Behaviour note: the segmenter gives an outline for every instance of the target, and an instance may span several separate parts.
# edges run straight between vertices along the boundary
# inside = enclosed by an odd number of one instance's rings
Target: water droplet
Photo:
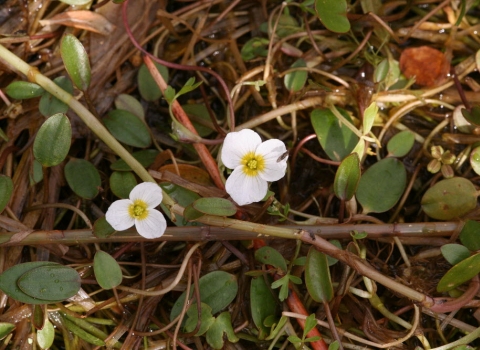
[[[60,287],[60,291],[63,291],[63,287]]]
[[[44,293],[48,291],[47,290],[46,288],[42,288],[41,290],[40,288],[40,293]]]
[[[55,283],[59,283],[60,281],[57,279],[54,280]]]
[[[52,273],[51,272],[50,277],[54,278],[52,277],[55,277],[55,275],[56,274]]]

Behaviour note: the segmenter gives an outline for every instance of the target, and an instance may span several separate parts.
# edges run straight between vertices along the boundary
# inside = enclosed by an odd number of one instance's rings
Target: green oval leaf
[[[72,158],[66,165],[64,169],[64,172],[66,180],[71,189],[80,197],[86,199],[92,199],[98,194],[101,183],[101,179],[98,171],[94,165],[88,161],[81,159]]]
[[[145,121],[145,113],[143,108],[141,104],[137,99],[130,95],[124,94],[119,94],[115,99],[115,105],[116,109],[129,111],[129,112],[133,114],[143,121]]]
[[[6,94],[11,98],[20,100],[23,99],[28,99],[40,96],[44,93],[45,90],[37,84],[29,82],[23,81],[15,81],[8,85],[5,89]]]
[[[122,198],[129,198],[129,195],[132,189],[137,185],[137,181],[133,173],[129,172],[118,172],[116,171],[111,174],[110,179],[110,186],[112,191],[117,197]]]
[[[350,24],[347,17],[347,4],[346,0],[315,0],[315,10],[320,20],[325,26],[329,30],[339,33],[347,33],[350,29]]]
[[[37,342],[41,349],[49,349],[53,344],[54,339],[55,335],[55,329],[51,322],[47,319],[46,318],[43,329],[37,331]]]
[[[138,75],[138,86],[140,94],[145,101],[154,101],[159,99],[162,95],[162,93],[149,71],[145,64],[142,64],[139,70]],[[155,62],[154,63],[157,69],[165,81],[168,82],[169,78],[169,73],[168,68]]]
[[[148,147],[151,143],[151,139],[149,131],[146,125],[136,116],[128,111],[120,110],[111,110],[103,120],[104,123],[107,128],[116,139],[125,144],[135,147],[143,148]]]
[[[251,280],[250,293],[250,305],[252,318],[257,328],[260,332],[258,338],[261,340],[266,338],[270,332],[270,327],[267,327],[264,322],[269,316],[275,315],[277,308],[277,303],[273,296],[269,287],[262,276]]]
[[[388,155],[395,157],[402,157],[408,154],[413,146],[415,139],[415,137],[413,133],[407,130],[406,130],[397,134],[391,138],[387,144]]]
[[[45,121],[40,128],[34,141],[33,150],[35,158],[45,167],[50,167],[60,164],[66,157],[70,148],[72,133],[70,122],[66,115],[62,114],[55,114]]]
[[[285,75],[284,80],[285,87],[292,93],[300,91],[304,86],[307,80],[308,72],[304,70],[298,70]],[[292,64],[291,68],[307,67],[305,60],[300,58]]]
[[[46,304],[50,303],[63,301],[65,299],[59,299],[55,301],[48,300],[44,299],[38,299],[31,296],[23,292],[17,285],[17,280],[25,273],[33,269],[44,266],[62,266],[53,262],[43,261],[39,261],[37,262],[31,262],[19,264],[9,268],[3,272],[0,276],[0,289],[11,298],[23,303],[28,304]]]
[[[238,283],[236,277],[233,275],[223,271],[214,271],[205,275],[199,279],[199,289],[201,302],[206,304],[212,308],[212,315],[217,313],[231,303],[236,296],[238,289]],[[184,303],[186,295],[185,291],[177,300],[172,308],[170,316],[170,321],[176,318],[180,313]]]
[[[59,113],[66,113],[70,107],[68,105],[61,101],[51,94],[46,91],[42,95],[39,104],[39,109],[42,115],[46,117]],[[55,84],[70,94],[74,93],[73,92],[73,86],[71,81],[67,77],[61,76],[54,79]]]
[[[309,250],[305,267],[305,280],[308,291],[313,300],[323,303],[328,302],[333,299],[333,286],[331,282],[330,272],[326,254],[317,251],[312,245]]]
[[[467,220],[462,229],[459,236],[461,243],[467,248],[471,251],[475,251],[480,250],[480,223],[474,220]]]
[[[255,259],[262,264],[266,264],[271,265],[285,272],[287,271],[287,265],[285,259],[278,251],[273,248],[268,246],[264,246],[259,249],[255,252]]]
[[[346,201],[350,200],[354,195],[358,185],[360,178],[361,174],[360,161],[357,153],[352,153],[343,160],[338,168],[335,176],[334,185],[334,191],[336,196],[340,199]]]
[[[468,281],[480,272],[480,254],[475,254],[464,260],[459,263],[451,268],[442,278],[439,282],[437,286],[437,292],[444,292],[449,291]]]
[[[60,50],[63,62],[68,73],[74,84],[78,89],[83,91],[87,90],[90,84],[91,74],[90,65],[87,53],[81,42],[72,34],[67,34],[62,38]]]
[[[472,168],[477,175],[480,175],[480,147],[476,147],[471,151],[470,158],[470,164],[472,167]]]
[[[107,222],[105,216],[104,216],[95,221],[93,229],[93,233],[96,237],[101,238],[106,238],[116,232],[114,228]]]
[[[311,114],[311,121],[318,139],[322,147],[330,159],[337,161],[341,161],[352,152],[359,140],[359,139],[349,128],[342,124],[330,109],[314,109]],[[337,107],[337,109],[343,117],[351,123],[351,119],[347,111]]]
[[[426,191],[421,201],[422,208],[429,217],[440,220],[449,220],[463,216],[475,209],[477,200],[476,201],[477,196],[475,187],[469,180],[462,177],[455,177],[440,181]]]
[[[458,244],[446,244],[441,247],[441,251],[444,258],[452,265],[454,265],[469,257],[470,256],[470,252],[465,246]]]
[[[234,204],[228,200],[221,198],[200,198],[192,203],[193,208],[202,213],[211,215],[222,216],[231,216],[235,214],[237,210]]]
[[[0,175],[0,213],[4,210],[10,200],[11,197],[13,192],[13,183],[10,177],[4,175]]]
[[[79,291],[81,284],[80,276],[76,270],[72,268],[58,264],[50,266],[41,266],[30,270],[24,273],[17,281],[18,287],[26,294],[34,298],[53,301],[67,299],[73,296]]]
[[[362,176],[359,183],[356,195],[358,200],[363,208],[363,213],[368,213],[372,212],[379,213],[384,212],[392,208],[397,202],[403,194],[406,184],[406,170],[401,162],[394,158],[385,158],[371,166]]]
[[[104,289],[111,289],[116,287],[121,284],[123,278],[121,269],[118,263],[112,256],[107,253],[103,251],[97,251],[94,258],[94,271],[96,279],[100,286]]]
[[[152,165],[156,158],[159,152],[154,149],[145,149],[132,153],[132,155],[143,167],[148,168]],[[110,165],[111,170],[118,171],[132,171],[132,169],[127,165],[123,159],[119,159]]]

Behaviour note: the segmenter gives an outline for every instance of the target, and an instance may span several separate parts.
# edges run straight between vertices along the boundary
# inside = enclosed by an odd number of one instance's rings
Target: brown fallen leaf
[[[400,58],[400,69],[407,78],[414,78],[417,85],[428,87],[439,85],[445,81],[450,68],[450,64],[445,55],[439,50],[426,46],[408,48],[403,51]]]
[[[109,35],[115,30],[115,26],[100,14],[91,11],[83,10],[73,11],[64,12],[54,16],[51,18],[38,21],[43,26],[63,25],[86,30],[104,35]]]

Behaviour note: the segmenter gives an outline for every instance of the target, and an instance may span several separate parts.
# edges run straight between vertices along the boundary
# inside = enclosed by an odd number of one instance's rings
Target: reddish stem
[[[205,72],[215,77],[224,90],[226,99],[227,99],[230,117],[230,124],[231,130],[235,130],[235,118],[234,109],[230,94],[228,87],[225,82],[219,74],[214,71],[206,67],[183,65],[166,61],[154,56],[142,48],[133,36],[133,34],[130,29],[127,19],[127,5],[128,1],[125,1],[122,5],[122,14],[124,26],[128,36],[135,47],[143,53],[152,59],[161,64],[169,68],[183,70],[192,71],[190,70]]]
[[[292,312],[307,316],[309,315],[307,311],[299,298],[297,294],[293,289],[289,288],[289,295],[286,301],[291,312]],[[320,340],[309,343],[314,350],[328,350],[328,346],[322,338]],[[320,333],[315,326],[307,335],[307,337],[312,337],[317,336],[321,337]],[[297,321],[303,330],[305,327],[305,320],[298,318],[297,317]]]
[[[214,182],[217,187],[223,190],[225,188],[216,163],[205,145],[201,143],[193,143],[193,145]],[[171,106],[174,114],[181,124],[187,128],[191,132],[198,136],[198,134],[196,130],[187,115],[178,102],[179,101],[174,100]],[[146,65],[163,94],[168,85],[156,68],[153,62],[150,58],[150,56],[144,56],[144,61]]]

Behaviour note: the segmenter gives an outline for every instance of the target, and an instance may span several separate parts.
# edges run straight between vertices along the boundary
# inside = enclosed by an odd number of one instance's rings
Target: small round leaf
[[[35,158],[45,167],[50,167],[60,164],[66,157],[70,148],[72,133],[70,122],[66,115],[62,114],[55,114],[45,121],[40,128],[34,141],[33,150]]]
[[[413,146],[415,139],[415,137],[413,133],[407,130],[406,130],[397,134],[390,139],[387,145],[387,149],[390,156],[397,157],[402,157],[408,154]]]
[[[456,177],[440,181],[426,191],[422,199],[421,204],[424,211],[431,218],[439,220],[449,220],[463,216],[470,212],[476,207],[477,197],[476,191],[474,186],[469,180],[462,177]]]
[[[151,139],[149,131],[146,125],[136,116],[128,111],[120,110],[111,110],[103,120],[107,128],[116,139],[130,146],[142,148],[148,147],[151,143]]]
[[[406,184],[406,170],[401,162],[394,158],[385,158],[371,166],[363,175],[360,179],[356,195],[358,200],[363,208],[363,213],[368,213],[372,212],[379,213],[384,212],[392,208],[400,198],[404,191]]]
[[[87,52],[79,40],[73,34],[66,34],[62,39],[60,48],[61,54],[65,67],[75,86],[80,90],[84,91],[88,89],[90,83],[91,75],[90,65]]]
[[[71,189],[80,197],[86,199],[92,199],[98,194],[101,183],[101,179],[98,171],[94,165],[88,161],[81,159],[72,158],[66,165],[64,171],[67,182]]]
[[[104,289],[111,289],[116,287],[121,284],[123,278],[121,269],[118,263],[112,256],[107,253],[103,251],[97,251],[94,258],[94,270],[96,279],[100,286]]]

